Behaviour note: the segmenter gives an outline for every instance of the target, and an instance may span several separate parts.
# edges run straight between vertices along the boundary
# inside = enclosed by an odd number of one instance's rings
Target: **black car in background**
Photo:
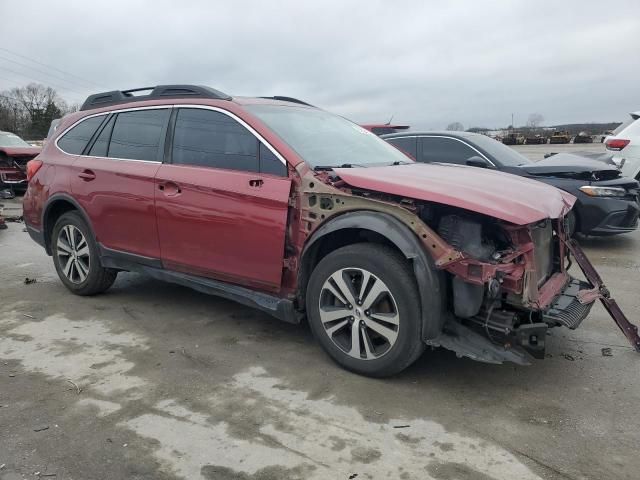
[[[636,180],[623,177],[616,167],[605,163],[569,153],[560,153],[535,163],[511,148],[484,135],[465,132],[447,132],[410,132],[385,135],[381,137],[419,162],[449,163],[494,169],[538,180],[566,191],[577,197],[569,227],[572,233],[576,232],[588,235],[609,235],[633,231],[637,227],[640,208],[638,204],[639,185]]]

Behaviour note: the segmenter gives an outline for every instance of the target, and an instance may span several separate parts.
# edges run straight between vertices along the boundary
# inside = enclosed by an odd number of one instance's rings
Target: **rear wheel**
[[[114,282],[117,275],[117,271],[105,268],[100,264],[97,245],[93,238],[90,228],[79,213],[72,211],[64,214],[57,220],[54,226],[51,238],[51,249],[56,270],[60,279],[71,292],[80,295],[93,295],[107,290]]]
[[[343,367],[358,373],[371,376],[387,376],[399,372],[415,361],[425,349],[421,337],[421,325],[419,297],[412,271],[406,260],[390,248],[380,245],[363,243],[343,247],[326,256],[317,266],[312,273],[307,290],[306,306],[310,325],[315,336],[330,356]]]

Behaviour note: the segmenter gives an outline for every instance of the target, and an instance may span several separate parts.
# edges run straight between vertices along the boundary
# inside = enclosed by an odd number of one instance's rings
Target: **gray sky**
[[[417,128],[444,128],[449,122],[460,121],[465,126],[507,126],[514,112],[516,125],[524,124],[530,112],[540,112],[548,124],[589,121],[623,121],[629,111],[640,109],[640,1],[597,1],[472,1],[440,2],[414,1],[226,1],[65,1],[0,0],[0,90],[37,80],[57,88],[66,100],[79,103],[88,93],[167,83],[207,84],[233,95],[292,95],[360,122],[385,122],[394,114],[394,121],[405,122]],[[66,73],[31,62],[29,58],[54,67]]]

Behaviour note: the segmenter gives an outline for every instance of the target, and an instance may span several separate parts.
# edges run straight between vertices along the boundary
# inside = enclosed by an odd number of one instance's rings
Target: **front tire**
[[[117,271],[102,267],[98,254],[98,249],[89,226],[78,212],[72,211],[64,214],[57,220],[54,226],[51,238],[51,249],[55,267],[59,277],[63,283],[72,293],[83,296],[93,295],[106,291],[115,282]]]
[[[575,235],[577,228],[577,224],[578,222],[576,214],[574,210],[570,210],[566,217],[567,234],[569,238],[573,238]]]
[[[351,371],[368,376],[381,377],[392,375],[406,368],[418,358],[424,350],[424,344],[421,339],[421,322],[419,297],[413,273],[406,259],[388,247],[376,244],[362,243],[344,247],[334,251],[322,259],[311,274],[306,295],[306,309],[312,332],[323,348],[338,364]]]

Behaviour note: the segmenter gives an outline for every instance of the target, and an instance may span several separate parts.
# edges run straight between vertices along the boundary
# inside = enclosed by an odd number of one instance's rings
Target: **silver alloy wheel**
[[[320,294],[319,307],[320,318],[326,333],[335,345],[350,356],[362,360],[370,360],[379,358],[388,352],[396,342],[400,326],[397,305],[390,290],[383,281],[365,269],[357,268],[344,268],[333,273],[324,283]]]
[[[80,230],[73,225],[68,224],[61,229],[58,236],[56,253],[64,275],[73,283],[79,284],[85,281],[88,275],[90,266],[90,256],[89,247],[86,239]]]

